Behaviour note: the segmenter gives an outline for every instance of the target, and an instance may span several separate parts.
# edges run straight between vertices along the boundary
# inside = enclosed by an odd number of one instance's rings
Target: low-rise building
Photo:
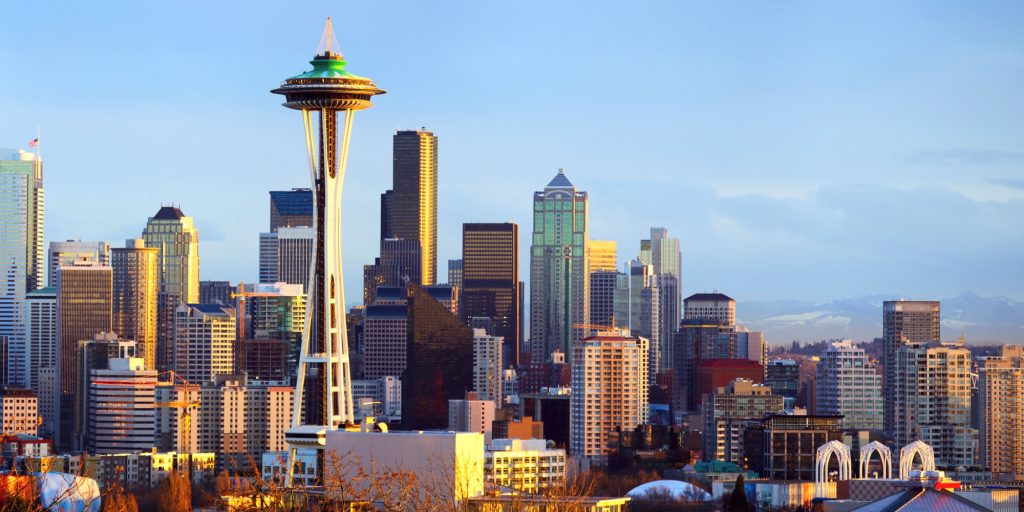
[[[488,482],[501,487],[529,493],[536,493],[542,489],[558,486],[565,482],[566,474],[566,450],[548,447],[548,441],[541,439],[526,440],[510,439],[494,439],[486,453],[485,466],[485,477]]]

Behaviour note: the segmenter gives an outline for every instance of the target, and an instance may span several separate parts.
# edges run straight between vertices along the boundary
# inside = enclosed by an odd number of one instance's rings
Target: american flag
[[[39,143],[39,138],[36,138],[28,142],[28,146],[31,147],[37,147]]]

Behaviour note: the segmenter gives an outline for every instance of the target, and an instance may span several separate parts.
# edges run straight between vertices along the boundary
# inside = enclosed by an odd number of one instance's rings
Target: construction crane
[[[155,406],[160,407],[178,409],[182,409],[181,424],[181,431],[185,433],[179,448],[181,452],[185,453],[188,459],[188,471],[189,479],[192,480],[192,471],[191,420],[191,411],[199,408],[200,404],[199,400],[188,400],[188,394],[193,385],[174,371],[168,371],[159,374],[158,378],[165,375],[170,377],[166,382],[157,382],[160,384],[175,386],[176,381],[185,387],[185,399],[166,402],[157,402]]]

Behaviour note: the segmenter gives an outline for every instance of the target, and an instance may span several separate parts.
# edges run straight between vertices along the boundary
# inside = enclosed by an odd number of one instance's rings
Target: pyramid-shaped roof
[[[172,206],[162,206],[153,219],[158,220],[177,220],[185,217],[185,215],[179,208]]]
[[[549,183],[545,188],[575,188],[565,175],[563,169],[559,169],[558,173],[556,175]]]

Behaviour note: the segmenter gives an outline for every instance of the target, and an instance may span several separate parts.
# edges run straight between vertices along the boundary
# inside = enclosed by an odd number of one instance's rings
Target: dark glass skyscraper
[[[281,227],[313,226],[313,198],[311,188],[295,188],[288,191],[270,191],[270,232],[276,231]]]
[[[402,425],[405,430],[443,429],[447,427],[448,400],[463,398],[466,391],[471,390],[473,385],[473,331],[456,317],[448,307],[433,298],[428,290],[414,285],[408,288],[406,369],[402,376]]]
[[[518,225],[513,223],[465,223],[463,227],[463,244],[461,308],[463,321],[468,324],[470,318],[485,317],[492,319],[493,331],[490,335],[503,337],[503,366],[518,365],[520,348],[519,296],[518,247]]]

